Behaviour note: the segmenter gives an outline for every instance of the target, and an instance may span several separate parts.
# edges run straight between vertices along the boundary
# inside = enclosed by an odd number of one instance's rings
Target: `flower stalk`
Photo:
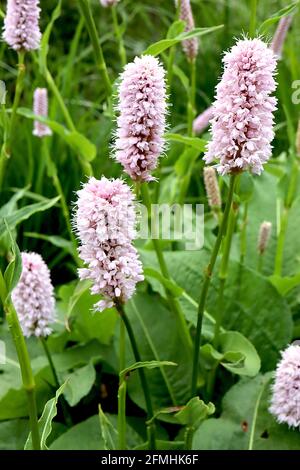
[[[123,37],[118,20],[117,9],[116,5],[114,3],[111,8],[113,23],[115,35],[117,39],[118,43],[119,56],[120,56],[121,63],[123,67],[125,66],[127,62],[127,58]]]
[[[151,421],[147,426],[148,435],[149,441],[149,449],[154,450],[156,449],[155,426],[152,419],[153,417],[153,409],[149,386],[145,373],[144,368],[139,368],[138,370],[141,383],[145,399],[146,406],[147,412],[147,422]],[[119,303],[116,307],[121,318],[124,323],[131,345],[136,362],[141,362],[141,358],[133,330],[130,322],[124,310],[123,305]]]
[[[110,97],[112,90],[110,79],[108,73],[106,64],[103,53],[102,48],[99,41],[98,33],[96,27],[88,0],[78,0],[79,5],[81,12],[84,17],[86,25],[92,44],[95,56],[96,64],[101,74],[106,92],[107,97]]]
[[[36,387],[28,351],[24,337],[15,308],[10,298],[7,298],[6,285],[1,271],[0,269],[1,299],[9,328],[14,343],[18,358],[20,367],[23,386],[27,396],[29,419],[32,438],[33,450],[40,450],[40,441],[37,410],[36,399]]]
[[[197,395],[197,386],[199,367],[199,356],[201,341],[202,324],[207,297],[212,275],[222,241],[226,233],[229,214],[231,208],[237,175],[233,173],[230,178],[230,183],[228,196],[222,220],[211,256],[209,263],[204,271],[204,278],[200,295],[198,307],[198,311],[196,331],[194,347],[193,370],[192,374],[191,393],[192,398]]]

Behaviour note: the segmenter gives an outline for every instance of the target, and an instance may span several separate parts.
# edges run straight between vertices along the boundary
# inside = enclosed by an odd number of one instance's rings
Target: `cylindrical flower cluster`
[[[221,81],[217,86],[216,100],[214,104],[214,116],[212,120],[212,140],[209,144],[204,158],[207,163],[211,163],[216,159],[220,159],[217,169],[222,174],[238,172],[249,169],[256,174],[260,174],[263,169],[263,164],[267,162],[271,155],[271,142],[274,136],[273,125],[274,118],[273,113],[276,108],[276,98],[269,95],[277,89],[274,77],[276,65],[276,58],[272,50],[260,39],[245,39],[240,41],[223,57],[224,71]]]
[[[271,46],[270,46],[274,53],[278,58],[281,58],[282,51],[285,39],[293,19],[293,15],[287,15],[289,16],[282,17],[279,22],[279,23],[272,40]]]
[[[101,311],[112,306],[117,302],[124,303],[134,294],[136,283],[143,280],[142,267],[137,251],[131,242],[135,237],[135,224],[136,218],[133,193],[127,185],[120,179],[109,180],[103,176],[99,181],[92,177],[78,192],[77,206],[74,221],[75,228],[80,241],[79,253],[81,258],[88,267],[79,270],[79,278],[92,280],[93,285],[90,291],[94,294],[100,294],[105,298],[94,305],[95,311]]]
[[[165,142],[163,136],[165,130],[166,112],[167,108],[166,99],[165,71],[157,59],[152,56],[135,57],[134,62],[127,64],[121,78],[118,106],[119,115],[117,123],[118,127],[116,135],[116,160],[122,164],[126,173],[134,180],[143,182],[153,180],[151,173],[157,166],[159,157],[163,151]]]
[[[210,167],[205,167],[204,170],[204,182],[207,195],[208,199],[209,205],[212,208],[220,208],[221,206],[221,197],[216,172],[214,168]]]
[[[49,335],[52,331],[50,326],[55,320],[55,307],[54,290],[50,276],[50,272],[46,264],[40,255],[36,253],[28,253],[24,252],[21,254],[22,260],[22,273],[18,283],[12,294],[12,300],[19,318],[24,335],[28,337],[33,335],[37,337],[44,337]]]
[[[195,134],[200,134],[209,126],[210,122],[210,121],[213,117],[213,106],[210,106],[199,115],[195,119],[193,123],[193,130]]]
[[[268,245],[269,239],[271,234],[272,224],[271,222],[265,221],[261,224],[259,231],[258,241],[257,246],[258,251],[260,255],[264,254],[265,251]]]
[[[180,14],[179,16],[181,20],[185,21],[186,24],[185,29],[186,32],[193,30],[195,26],[193,14],[190,2],[190,0],[180,0]],[[182,46],[185,53],[188,59],[192,61],[197,57],[199,44],[197,36],[196,37],[183,41]]]
[[[3,38],[5,42],[15,50],[24,50],[28,51],[38,49],[40,45],[41,37],[41,33],[39,27],[39,19],[40,13],[39,0],[8,0],[6,15],[4,21],[4,25]]]
[[[279,423],[286,423],[291,427],[300,427],[300,345],[292,344],[287,349],[282,352],[282,357],[277,366],[271,402],[270,412],[274,415]]]
[[[37,88],[34,93],[34,97],[33,110],[34,114],[39,116],[48,117],[48,93],[46,88]],[[52,135],[51,129],[45,124],[36,120],[35,119],[34,126],[33,135],[42,138],[42,137]]]
[[[117,4],[120,1],[118,0],[100,0],[101,5],[104,7],[110,7]]]

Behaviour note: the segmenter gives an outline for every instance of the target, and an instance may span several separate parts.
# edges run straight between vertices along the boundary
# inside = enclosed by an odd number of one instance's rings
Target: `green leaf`
[[[212,27],[208,28],[196,28],[188,32],[179,34],[176,38],[164,39],[153,44],[146,49],[143,53],[143,55],[151,55],[156,56],[160,54],[167,49],[182,41],[196,37],[202,36],[216,31],[221,29],[224,26],[222,25]]]
[[[52,358],[56,369],[59,372],[67,372],[77,367],[86,365],[92,359],[94,363],[101,359],[103,359],[108,352],[106,347],[102,345],[96,340],[92,340],[82,345],[73,346],[65,350],[61,353],[56,353],[52,354]],[[35,371],[39,370],[47,365],[47,359],[43,356],[32,359],[32,366]]]
[[[48,450],[47,444],[47,440],[52,430],[52,421],[57,414],[57,404],[59,397],[63,392],[66,385],[64,382],[56,392],[55,397],[48,401],[45,406],[41,417],[39,421],[40,440],[41,450]],[[24,448],[24,450],[32,450],[31,432],[30,432]]]
[[[60,436],[50,445],[50,450],[105,450],[105,446],[99,423],[99,415],[95,415],[75,425]],[[126,428],[126,440],[129,447],[134,447],[142,443],[142,439],[133,428],[130,423],[127,423]],[[110,421],[113,427],[116,428],[117,424],[117,415],[110,415],[106,414],[106,416]],[[117,435],[113,432],[112,436],[114,440],[114,447],[117,447]]]
[[[270,276],[269,279],[271,283],[275,286],[277,290],[282,296],[286,296],[291,290],[300,285],[300,273],[298,274],[293,276],[287,277],[283,277],[275,275]]]
[[[178,412],[177,412],[175,416],[179,423],[185,426],[197,429],[202,421],[215,412],[215,406],[210,401],[207,405],[198,397],[194,397]]]
[[[228,277],[231,281],[226,283],[223,307],[223,321],[222,326],[227,330],[239,331],[243,335],[254,345],[261,360],[263,370],[270,370],[274,368],[278,360],[279,351],[287,345],[292,337],[292,320],[290,307],[267,278],[246,267],[241,267],[238,262],[230,261]],[[206,249],[199,251],[165,251],[165,259],[169,270],[175,283],[184,289],[188,296],[195,305],[193,305],[184,298],[184,313],[189,321],[195,326],[197,319],[197,307],[200,289],[203,281],[203,272],[209,261],[209,253]],[[219,266],[216,266],[215,274],[212,279],[212,283],[208,298],[206,309],[209,314],[214,317],[217,312],[216,294],[218,290],[219,283],[217,274]],[[159,270],[154,251],[139,250],[144,265]],[[161,292],[161,288],[157,280],[152,280],[151,284],[155,290]],[[168,355],[168,359],[179,363],[175,358]]]
[[[72,242],[60,236],[54,235],[46,235],[38,233],[32,232],[24,232],[24,236],[32,238],[40,239],[46,241],[59,248],[61,248],[67,252],[71,254],[74,254],[74,248]]]
[[[8,450],[12,451],[19,450],[24,450],[24,444],[28,435],[29,429],[29,421],[24,419],[19,419],[17,420],[13,420],[5,421],[0,423],[0,450]]]
[[[118,433],[116,429],[107,417],[103,411],[100,404],[99,405],[99,418],[101,434],[104,445],[104,449],[107,450],[114,450],[116,449],[115,442],[116,437]]]
[[[173,362],[167,361],[146,361],[142,362],[137,362],[128,367],[127,367],[121,371],[120,372],[119,374],[121,381],[125,379],[130,373],[136,370],[141,368],[152,369],[167,366],[177,366],[177,364]]]
[[[67,383],[64,393],[66,399],[70,406],[74,406],[78,404],[82,398],[86,396],[90,391],[95,382],[96,376],[95,369],[91,361],[90,363],[83,367],[76,369],[73,373],[68,376]]]
[[[0,208],[0,218],[3,217],[8,217],[6,216],[10,214],[16,209],[17,203],[18,201],[23,198],[27,191],[29,187],[30,186],[26,186],[26,187],[19,190],[9,199],[9,201]]]
[[[182,134],[170,133],[166,133],[165,136],[166,140],[171,142],[175,142],[184,144],[186,146],[192,147],[200,152],[204,152],[206,148],[207,144],[206,140],[195,137],[191,137],[180,135]]]
[[[59,200],[59,196],[52,199],[48,199],[44,198],[44,201],[25,206],[15,211],[10,214],[5,218],[8,226],[10,230],[14,228],[19,224],[33,215],[33,214],[47,210],[55,205]],[[6,232],[6,227],[3,219],[0,218],[0,237]]]
[[[174,166],[176,172],[178,176],[181,180],[183,182],[185,178],[189,177],[187,182],[188,184],[190,180],[189,176],[191,171],[191,168],[193,168],[194,163],[199,155],[199,150],[193,147],[189,147],[185,149],[176,162]]]
[[[152,268],[145,267],[144,270],[144,274],[146,277],[151,277],[158,280],[162,285],[176,297],[180,297],[183,293],[183,289],[171,280],[165,278],[161,273],[161,272],[156,270]]]
[[[296,1],[278,11],[269,18],[263,22],[259,28],[259,35],[263,35],[266,34],[270,26],[279,21],[281,18],[291,14],[298,6],[300,1]]]
[[[171,39],[175,38],[184,31],[185,27],[185,21],[181,20],[175,20],[170,26],[167,33],[167,39]]]
[[[239,179],[238,197],[241,202],[248,202],[251,198],[253,194],[254,188],[254,183],[252,175],[251,175],[247,172],[242,172]]]
[[[202,423],[194,435],[193,446],[193,450],[248,450],[249,448],[263,450],[291,450],[295,449],[299,450],[299,430],[290,430],[287,425],[277,423],[269,411],[270,403],[270,395],[271,391],[270,382],[273,374],[269,373],[264,375],[259,375],[253,379],[242,379],[227,392],[223,399],[222,404],[223,411],[219,419],[209,419]]]
[[[154,409],[160,409],[174,405],[183,405],[189,400],[190,388],[191,366],[192,362],[191,351],[187,348],[182,340],[181,325],[176,320],[173,313],[162,304],[158,295],[138,294],[126,304],[126,312],[133,326],[135,335],[140,353],[144,361],[150,361],[154,360],[160,362],[166,358],[170,361],[179,365],[176,367],[161,367],[150,370],[145,370],[145,373],[149,379],[150,392],[152,397]],[[128,383],[128,392],[132,400],[144,409],[145,407],[144,397],[140,392],[140,383],[138,374],[134,374]],[[128,343],[128,351],[131,355],[127,357],[126,366],[129,366],[135,362],[130,347]],[[118,341],[117,334],[115,340]]]
[[[77,424],[63,434],[50,445],[50,450],[104,450],[103,442],[101,437],[99,424],[99,420],[98,416],[92,416],[86,420]]]
[[[18,114],[29,119],[36,120],[45,124],[51,128],[53,132],[57,133],[74,151],[82,156],[85,160],[89,162],[93,160],[96,156],[97,150],[95,145],[91,142],[82,134],[76,131],[71,131],[62,125],[48,118],[41,116],[35,115],[30,109],[26,108],[18,108]]]
[[[188,92],[189,88],[189,80],[188,78],[181,68],[174,64],[173,67],[174,76],[175,74],[179,79],[186,92]]]
[[[6,300],[10,295],[13,290],[16,286],[18,282],[21,275],[22,269],[22,261],[20,252],[17,243],[12,235],[8,225],[6,219],[3,220],[5,225],[10,239],[12,256],[11,260],[5,271],[4,275],[4,279],[6,286],[6,296],[7,294]]]
[[[90,285],[89,281],[80,282],[62,286],[59,290],[59,296],[62,301],[57,305],[62,312],[63,317],[69,319],[72,324],[71,338],[76,341],[82,342],[86,342],[95,338],[103,344],[110,344],[114,331],[117,318],[117,313],[115,309],[107,309],[103,312],[93,312],[93,304],[99,300],[100,296],[91,295],[89,291]]]
[[[156,450],[160,451],[167,450],[184,450],[184,441],[169,441],[157,439],[156,442]],[[150,443],[146,442],[134,448],[134,450],[146,450],[149,448],[149,444]]]
[[[261,366],[261,362],[255,348],[247,338],[237,331],[227,331],[220,334],[220,348],[224,356],[225,361],[221,359],[221,365],[233,373],[240,375],[245,375],[251,377],[253,377],[258,374]],[[237,361],[236,363],[232,363],[229,353],[240,353],[243,357],[242,361]]]

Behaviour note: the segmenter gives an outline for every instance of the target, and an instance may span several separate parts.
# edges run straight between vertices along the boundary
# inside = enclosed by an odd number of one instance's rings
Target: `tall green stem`
[[[60,384],[59,381],[54,364],[45,338],[41,337],[41,342],[46,356],[52,373],[54,380],[55,386],[57,389],[60,388]]]
[[[121,60],[121,63],[123,67],[126,65],[127,61],[126,51],[124,45],[123,37],[120,28],[118,20],[117,12],[117,8],[115,4],[111,7],[113,23],[114,27],[114,31],[118,42],[119,55]]]
[[[190,61],[190,86],[189,90],[188,111],[188,136],[192,136],[193,134],[193,123],[195,115],[195,109],[196,87],[196,60],[194,59]]]
[[[26,392],[28,404],[29,417],[33,449],[36,450],[40,450],[40,441],[37,411],[35,391],[36,387],[27,348],[23,334],[21,329],[16,311],[11,301],[10,300],[4,304],[4,311],[5,311],[8,324],[15,346],[20,366],[22,378],[23,386]]]
[[[223,244],[224,244],[220,269],[219,274],[220,285],[219,292],[219,302],[214,331],[213,347],[218,348],[219,337],[222,320],[224,306],[223,301],[224,288],[228,274],[228,269],[229,259],[232,241],[235,226],[236,222],[236,214],[234,208],[232,207],[229,214],[228,225],[226,233]]]
[[[250,11],[250,15],[249,34],[252,39],[255,36],[256,24],[257,4],[257,0],[251,0]]]
[[[134,333],[129,320],[124,310],[123,306],[119,304],[117,308],[123,322],[126,328],[136,362],[141,362],[141,357],[138,348]],[[151,397],[148,382],[143,368],[139,368],[138,371],[144,394],[147,411],[148,422],[153,418],[153,410]],[[149,441],[149,448],[153,450],[157,449],[156,448],[155,433],[155,426],[152,421],[147,427],[148,431]]]
[[[219,285],[218,294],[217,309],[216,320],[214,330],[213,347],[218,350],[219,343],[219,339],[223,316],[224,308],[224,294],[225,286],[228,274],[228,269],[229,259],[233,235],[236,222],[236,216],[235,209],[231,206],[228,222],[226,234],[224,238],[223,244],[223,248],[221,264],[219,274]],[[212,397],[215,384],[216,376],[218,368],[219,363],[217,363],[210,371],[208,375],[207,384],[207,393],[209,400]]]
[[[56,99],[59,105],[65,119],[66,123],[71,131],[76,131],[76,129],[70,114],[66,106],[59,90],[51,74],[47,68],[45,71],[45,78],[48,84],[48,85]]]
[[[66,200],[59,178],[57,173],[57,169],[55,164],[51,158],[47,138],[43,138],[42,147],[42,151],[43,157],[48,167],[48,176],[52,178],[52,181],[57,193],[60,197],[60,202],[62,211],[69,234],[71,240],[76,247],[76,241],[72,229],[70,220],[71,220],[69,209]]]
[[[298,182],[299,172],[299,161],[294,158],[291,168],[290,175],[288,190],[283,209],[281,211],[280,216],[279,229],[275,259],[274,275],[281,276],[282,272],[283,257],[284,251],[284,246],[286,234],[288,223],[289,212],[291,207],[293,203],[296,192]]]
[[[82,13],[85,19],[86,26],[91,40],[95,56],[96,64],[102,76],[103,82],[106,92],[107,96],[110,96],[112,92],[112,88],[107,69],[103,53],[95,23],[92,14],[91,9],[89,4],[89,0],[78,0],[79,5]]]
[[[118,450],[126,450],[126,380],[120,381],[118,392]],[[126,330],[124,321],[120,320],[120,345],[119,368],[120,372],[125,369],[125,334]]]
[[[288,209],[284,207],[281,216],[280,221],[280,225],[276,251],[275,260],[274,275],[281,276],[282,272],[283,257],[285,238],[287,229],[288,221]]]
[[[58,376],[55,367],[54,363],[52,359],[50,351],[48,347],[46,339],[43,337],[41,337],[41,342],[46,356],[53,376],[54,382],[56,389],[60,389],[60,384]],[[72,420],[70,415],[68,411],[67,404],[63,395],[59,398],[59,400],[61,405],[64,418],[67,425],[72,426]]]
[[[185,319],[179,303],[177,299],[173,297],[173,296],[167,288],[165,288],[166,296],[171,310],[176,316],[178,322],[181,335],[183,340],[187,346],[188,350],[191,350],[192,346],[192,342]],[[169,272],[164,256],[159,239],[153,238],[152,241],[154,247],[161,272],[165,279],[171,280]],[[143,183],[141,186],[142,197],[148,212],[148,220],[150,232],[151,234],[151,200],[148,185],[147,183]]]
[[[2,148],[0,158],[0,188],[2,188],[6,166],[7,162],[11,155],[11,151],[12,141],[14,135],[16,131],[17,111],[20,101],[23,90],[24,84],[25,70],[24,58],[25,60],[25,52],[21,50],[18,54],[18,71],[16,83],[14,99],[10,119],[8,126],[7,136]]]
[[[171,92],[173,77],[173,68],[175,56],[176,46],[172,46],[174,47],[170,47],[169,52],[167,64],[167,68],[168,84],[169,89]],[[177,2],[175,20],[176,21],[179,19],[181,3],[181,0],[178,0]]]
[[[45,69],[45,78],[47,82],[49,87],[54,95],[59,105],[65,119],[67,125],[70,131],[76,132],[76,128],[69,112],[66,106],[59,90],[51,74],[48,69]],[[83,173],[88,176],[92,175],[93,171],[90,163],[80,155],[78,157]]]
[[[25,56],[25,52],[21,50],[18,54],[18,72],[15,93],[14,102],[13,102],[11,118],[9,128],[9,133],[7,145],[7,153],[10,154],[11,150],[11,140],[15,131],[15,127],[17,116],[17,111],[20,101],[21,96],[23,91],[24,83],[25,71],[26,71],[24,62]]]
[[[228,218],[233,198],[236,176],[234,173],[231,176],[228,196],[222,221],[214,247],[211,256],[209,263],[204,271],[204,279],[200,296],[198,308],[198,315],[194,349],[193,370],[192,374],[191,395],[193,397],[197,394],[197,386],[199,363],[199,353],[203,318],[207,297],[212,275],[222,241],[227,229]]]
[[[248,209],[249,205],[248,202],[245,202],[243,218],[242,226],[240,236],[240,264],[243,265],[246,254],[247,246],[247,235],[248,215]]]

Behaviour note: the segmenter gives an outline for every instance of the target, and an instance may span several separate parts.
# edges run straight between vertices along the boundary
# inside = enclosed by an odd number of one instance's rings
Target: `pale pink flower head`
[[[41,33],[39,27],[39,19],[40,13],[39,0],[7,0],[7,9],[4,21],[3,40],[16,51],[22,50],[29,51],[39,49],[41,38]]]
[[[193,130],[195,134],[200,134],[209,126],[210,122],[210,121],[213,117],[213,106],[210,106],[199,115],[195,119],[193,123]]]
[[[204,182],[207,196],[209,205],[212,208],[221,208],[221,195],[216,172],[214,168],[210,167],[205,167],[204,170]]]
[[[273,388],[270,411],[276,418],[279,423],[286,423],[291,427],[300,427],[300,344],[292,344],[280,354],[283,356],[277,366]]]
[[[118,0],[100,0],[100,4],[104,7],[111,7],[115,5],[120,1]]]
[[[263,255],[267,248],[269,241],[272,229],[272,223],[268,221],[264,221],[260,226],[258,238],[257,247],[259,254]]]
[[[48,117],[48,93],[46,88],[37,88],[34,93],[34,97],[33,110],[34,114],[40,116],[44,117]],[[52,131],[47,125],[43,123],[38,121],[34,121],[34,126],[33,135],[41,138],[45,136],[49,136],[52,135]]]
[[[214,103],[214,116],[211,122],[212,139],[209,143],[204,159],[208,163],[219,160],[217,167],[219,173],[224,174],[238,172],[249,169],[255,174],[260,174],[263,169],[263,164],[267,162],[271,155],[271,145],[274,135],[273,125],[274,121],[273,113],[276,108],[276,98],[270,95],[275,91],[276,87],[274,76],[276,65],[276,58],[272,50],[260,39],[242,39],[223,57],[224,67],[224,72],[221,80],[217,87],[216,99]]]
[[[127,64],[121,76],[119,91],[118,107],[119,115],[117,122],[116,143],[116,160],[122,164],[126,173],[134,180],[141,181],[150,181],[154,179],[150,174],[157,166],[159,156],[163,153],[165,142],[163,137],[166,123],[166,95],[165,72],[158,59],[152,56],[135,57],[134,62]]]
[[[194,18],[191,6],[190,0],[180,0],[180,16],[179,14],[181,20],[185,21],[186,25],[185,26],[185,32],[189,32],[195,28]],[[185,40],[182,44],[183,49],[188,59],[192,61],[197,57],[199,45],[198,37],[196,37],[189,39]]]
[[[99,181],[92,177],[78,192],[74,222],[75,228],[80,242],[79,253],[87,268],[79,269],[79,278],[92,280],[93,285],[90,291],[94,294],[100,294],[105,298],[94,305],[95,310],[101,311],[112,306],[117,302],[125,302],[133,295],[137,282],[143,280],[142,267],[136,250],[132,244],[132,241],[136,235],[135,228],[136,217],[134,203],[134,195],[128,186],[120,179],[109,180],[103,176]]]
[[[293,15],[287,15],[289,16],[282,17],[279,22],[271,43],[271,46],[270,46],[274,53],[278,58],[281,58],[282,51],[285,39],[292,22],[293,18]]]
[[[37,337],[44,337],[49,335],[52,331],[50,326],[55,320],[55,307],[54,290],[50,276],[50,272],[46,264],[40,255],[36,253],[29,253],[21,252],[22,262],[22,271],[20,279],[12,294],[12,300],[19,318],[20,324],[22,328],[24,335],[28,337],[33,335]]]

